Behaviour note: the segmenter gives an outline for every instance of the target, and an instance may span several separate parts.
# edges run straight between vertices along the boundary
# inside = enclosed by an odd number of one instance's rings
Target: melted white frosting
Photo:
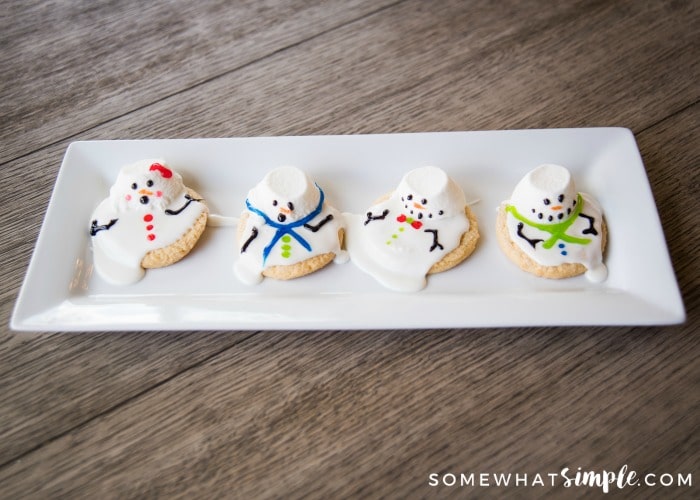
[[[206,207],[201,203],[193,201],[188,204],[187,191],[180,175],[166,166],[162,159],[145,159],[122,167],[110,191],[110,195],[95,210],[91,219],[94,233],[92,238],[96,271],[105,280],[114,284],[131,284],[141,279],[145,273],[140,263],[148,252],[166,247],[178,241],[194,223]],[[167,214],[167,210],[179,211],[177,214]]]
[[[469,230],[469,222],[464,212],[464,207],[456,215],[437,219],[424,219],[420,221],[421,226],[417,229],[412,226],[408,218],[402,223],[396,219],[407,211],[397,194],[388,200],[370,207],[369,211],[375,214],[381,214],[385,210],[389,211],[384,220],[374,220],[365,225],[366,216],[346,214],[348,233],[346,247],[354,264],[388,288],[404,292],[418,291],[426,286],[426,276],[431,267],[459,245],[462,235]],[[437,247],[431,251],[434,241],[434,234],[425,230],[437,230],[437,239],[442,248]]]

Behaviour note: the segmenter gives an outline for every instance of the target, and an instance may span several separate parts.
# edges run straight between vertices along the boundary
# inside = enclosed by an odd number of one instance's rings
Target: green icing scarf
[[[583,200],[579,192],[577,195],[577,203],[574,211],[568,219],[562,222],[553,224],[542,224],[529,220],[517,211],[513,205],[506,205],[506,211],[512,214],[518,220],[532,227],[551,234],[551,237],[544,241],[543,248],[550,249],[554,246],[556,242],[560,240],[571,243],[583,245],[589,244],[591,240],[587,238],[580,238],[567,235],[566,232],[574,222],[581,212],[583,207]]]

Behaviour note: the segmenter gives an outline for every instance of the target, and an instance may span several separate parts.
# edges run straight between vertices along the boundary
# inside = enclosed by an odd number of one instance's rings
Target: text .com
[[[527,474],[528,473],[429,473],[428,482],[429,487],[495,488],[526,488],[549,487],[578,488],[595,488],[607,493],[612,490],[639,487],[652,487],[659,488],[682,487],[689,488],[693,486],[692,473],[638,473],[624,465],[616,471],[606,471],[585,470],[580,467],[573,469],[565,467],[558,472]]]

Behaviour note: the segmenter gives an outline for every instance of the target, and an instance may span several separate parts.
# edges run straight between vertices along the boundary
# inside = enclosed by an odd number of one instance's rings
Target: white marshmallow
[[[544,164],[537,167],[524,176],[514,189],[510,202],[522,215],[542,223],[556,223],[567,219],[573,211],[577,194],[576,188],[570,172],[564,167],[553,164]],[[557,217],[561,214],[562,218]]]
[[[305,172],[293,166],[282,166],[271,171],[248,193],[248,199],[253,207],[267,214],[284,213],[286,222],[291,222],[302,218],[316,209],[320,200],[320,191]]]
[[[436,219],[453,216],[464,212],[466,201],[463,191],[442,169],[434,166],[426,166],[412,170],[405,175],[397,188],[395,196],[402,200],[403,205],[408,205],[407,209],[412,209],[417,213],[432,214],[431,218]]]

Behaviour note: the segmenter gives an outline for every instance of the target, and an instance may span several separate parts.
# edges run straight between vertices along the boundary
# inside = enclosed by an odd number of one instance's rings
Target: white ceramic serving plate
[[[685,312],[642,161],[631,131],[619,128],[592,128],[376,135],[77,142],[68,147],[11,323],[12,329],[35,331],[282,329],[439,328],[547,325],[645,325],[683,322]],[[376,198],[394,189],[405,172],[422,165],[439,165],[462,186],[477,216],[482,237],[474,255],[451,271],[430,276],[425,290],[411,294],[389,291],[350,263],[328,267],[307,277],[283,283],[268,279],[253,288],[239,283],[231,272],[235,257],[233,227],[208,227],[194,252],[172,267],[148,271],[143,281],[126,287],[110,286],[94,274],[88,229],[91,212],[107,194],[121,165],[144,158],[165,158],[189,185],[205,197],[213,214],[240,216],[248,190],[276,165],[293,164],[307,171],[324,188],[328,200],[343,212],[363,213]],[[601,284],[590,283],[584,277],[555,281],[537,278],[520,270],[501,253],[494,235],[496,209],[526,172],[542,163],[559,163],[571,169],[579,190],[593,194],[604,207],[610,240],[605,258],[610,277]]]

